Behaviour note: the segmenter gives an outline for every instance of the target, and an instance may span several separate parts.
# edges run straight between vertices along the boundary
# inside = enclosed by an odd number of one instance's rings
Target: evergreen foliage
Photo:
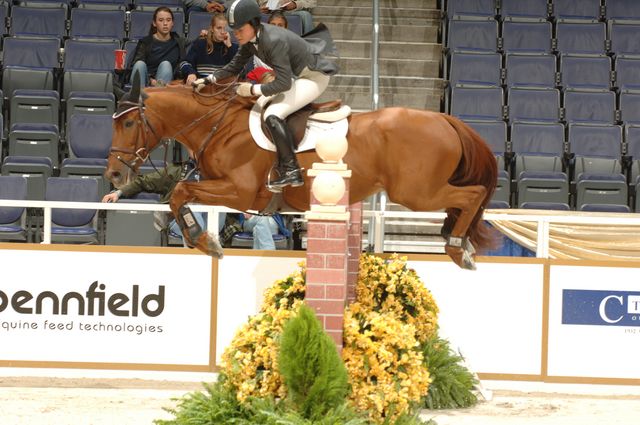
[[[477,404],[477,398],[472,391],[477,382],[472,373],[461,364],[463,358],[452,351],[447,341],[438,337],[427,340],[422,346],[423,356],[425,365],[431,374],[432,381],[425,402],[425,407],[433,409],[465,408]]]
[[[344,402],[349,390],[347,372],[333,341],[324,331],[321,324],[310,307],[302,305],[299,310],[297,315],[293,317],[285,324],[281,338],[280,350],[278,363],[280,372],[289,391],[288,398],[293,404],[295,410],[301,413],[304,418],[318,420],[328,411],[339,406]]]

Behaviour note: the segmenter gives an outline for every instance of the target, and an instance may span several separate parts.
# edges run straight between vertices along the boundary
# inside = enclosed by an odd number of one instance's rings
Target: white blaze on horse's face
[[[256,33],[254,28],[249,22],[237,29],[234,29],[234,34],[240,45],[244,45],[256,37]]]

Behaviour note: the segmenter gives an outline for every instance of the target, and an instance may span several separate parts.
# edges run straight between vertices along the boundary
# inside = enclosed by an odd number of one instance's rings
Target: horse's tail
[[[458,133],[462,146],[462,156],[457,169],[449,181],[450,185],[459,186],[481,185],[486,188],[486,195],[472,221],[466,235],[477,249],[489,248],[495,244],[495,238],[493,233],[481,220],[484,209],[492,197],[497,183],[497,164],[493,153],[481,137],[469,126],[457,118],[444,114],[442,115]],[[449,234],[460,213],[460,209],[452,208],[447,208],[447,215],[443,227],[443,234]]]

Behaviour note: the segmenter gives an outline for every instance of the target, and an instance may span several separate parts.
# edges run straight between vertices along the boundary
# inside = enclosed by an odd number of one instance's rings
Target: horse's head
[[[153,126],[148,120],[145,114],[145,106],[144,102],[147,96],[145,93],[141,92],[138,73],[135,73],[132,79],[132,87],[130,91],[122,96],[118,103],[117,109],[113,117],[113,129],[112,144],[105,176],[116,187],[120,187],[128,182],[146,160],[150,152],[159,142],[160,138]]]

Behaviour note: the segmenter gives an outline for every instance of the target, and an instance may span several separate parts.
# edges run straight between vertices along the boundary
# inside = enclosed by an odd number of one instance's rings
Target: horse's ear
[[[117,101],[120,101],[126,93],[126,92],[116,85],[114,83],[114,88],[113,86],[115,96]]]
[[[129,100],[135,102],[137,102],[140,96],[140,76],[137,70],[136,71],[135,70],[131,79],[131,90],[129,94]]]

